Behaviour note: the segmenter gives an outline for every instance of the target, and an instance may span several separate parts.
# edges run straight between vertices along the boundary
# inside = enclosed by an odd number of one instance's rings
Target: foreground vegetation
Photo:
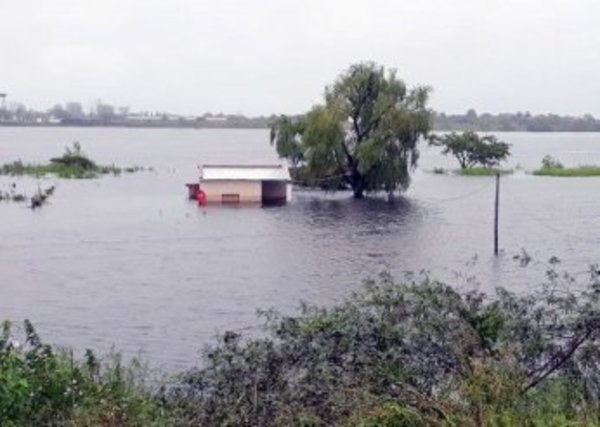
[[[83,179],[95,178],[107,174],[118,175],[124,172],[130,173],[139,171],[145,168],[139,167],[120,168],[114,165],[108,166],[104,166],[98,165],[84,154],[81,149],[81,145],[77,142],[74,142],[72,147],[67,147],[64,154],[60,157],[50,159],[50,162],[46,164],[26,164],[19,160],[11,163],[0,166],[0,174],[13,176],[28,175],[37,177],[52,174],[62,178],[72,179],[70,178]]]
[[[30,324],[26,323],[26,346],[16,347],[7,326],[0,341],[0,425],[188,425],[273,426],[285,425],[424,426],[596,425],[600,423],[600,284],[597,267],[590,269],[590,284],[577,296],[562,286],[573,281],[549,270],[547,283],[541,291],[521,297],[500,288],[492,298],[477,292],[461,293],[440,282],[409,277],[400,285],[387,276],[366,285],[366,290],[331,308],[304,306],[298,316],[283,316],[271,311],[263,313],[270,331],[265,337],[245,340],[238,333],[226,332],[217,344],[206,350],[201,368],[179,375],[158,390],[148,390],[142,371],[123,368],[117,358],[103,364],[89,351],[82,362],[42,344]]]
[[[24,340],[22,344],[15,338],[11,324],[7,322],[3,324],[0,339],[0,426],[60,426],[64,425],[83,426],[161,425],[167,421],[157,399],[148,392],[142,382],[142,370],[134,364],[124,368],[118,356],[102,362],[89,350],[82,361],[74,360],[72,353],[63,352],[42,343],[30,322],[24,321]]]

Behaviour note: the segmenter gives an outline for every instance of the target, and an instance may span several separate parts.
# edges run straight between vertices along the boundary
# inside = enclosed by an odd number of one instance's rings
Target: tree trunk
[[[355,198],[359,199],[364,197],[364,191],[365,185],[363,177],[362,177],[358,171],[354,171],[353,175],[352,173],[351,185],[353,192],[354,198]]]

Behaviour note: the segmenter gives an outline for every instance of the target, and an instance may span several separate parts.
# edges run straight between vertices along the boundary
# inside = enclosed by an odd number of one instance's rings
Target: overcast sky
[[[321,100],[324,86],[332,82],[338,73],[354,62],[372,60],[395,69],[409,85],[422,84],[433,86],[432,106],[439,111],[462,112],[472,107],[479,112],[521,111],[600,115],[600,0],[269,0],[0,0],[0,90],[9,93],[9,99],[40,109],[68,101],[81,101],[87,108],[99,99],[110,104],[130,106],[134,110],[156,110],[198,115],[207,111],[245,114],[300,113]]]

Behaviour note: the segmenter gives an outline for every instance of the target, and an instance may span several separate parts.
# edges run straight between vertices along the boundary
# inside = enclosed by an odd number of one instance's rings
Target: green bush
[[[238,334],[226,333],[219,344],[206,352],[203,368],[182,376],[181,381],[189,387],[187,397],[171,400],[171,404],[181,408],[190,423],[201,425],[484,425],[539,425],[567,423],[599,423],[598,397],[600,389],[599,304],[600,285],[595,281],[581,297],[555,292],[550,285],[543,294],[521,297],[500,289],[492,299],[478,293],[461,294],[445,284],[427,280],[421,283],[396,284],[385,276],[380,283],[370,283],[366,291],[333,308],[304,307],[301,315],[292,317],[267,313],[271,337],[244,341]],[[566,392],[557,393],[557,386]]]
[[[72,354],[57,351],[42,343],[30,322],[25,321],[25,340],[22,346],[13,337],[10,323],[5,321],[0,339],[0,426],[56,425],[105,425],[109,426],[132,425],[138,426],[153,425],[164,425],[164,410],[160,408],[157,400],[144,390],[140,382],[136,366],[123,367],[118,356],[114,356],[110,361],[101,362],[89,349],[82,363],[74,360]]]
[[[205,351],[201,367],[181,374],[154,393],[149,392],[138,369],[124,368],[118,358],[101,362],[90,352],[79,362],[42,344],[29,323],[25,323],[26,346],[16,347],[7,324],[0,340],[0,425],[144,425],[271,426],[290,425],[313,426],[345,425],[352,426],[513,426],[583,426],[600,424],[600,277],[597,266],[590,269],[590,284],[578,295],[561,285],[574,283],[572,278],[548,271],[548,282],[540,292],[520,296],[499,288],[492,297],[478,292],[461,293],[439,281],[409,277],[405,283],[395,283],[388,275],[368,283],[365,290],[330,308],[303,305],[300,315],[288,316],[271,311],[263,312],[269,332],[261,338],[245,339],[239,334],[229,331]],[[525,265],[530,258],[524,256],[521,262]]]

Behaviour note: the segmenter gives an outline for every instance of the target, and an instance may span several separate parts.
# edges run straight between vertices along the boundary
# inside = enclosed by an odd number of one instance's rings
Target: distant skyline
[[[300,114],[322,100],[323,89],[353,62],[371,60],[398,70],[398,75],[410,85],[422,84],[433,87],[431,107],[444,113],[464,113],[468,108],[491,113],[524,111],[570,115],[600,114],[597,96],[600,91],[600,25],[600,3],[592,0],[429,0],[413,1],[373,0],[369,2],[330,0],[289,1],[285,0],[208,1],[198,0],[76,0],[0,0],[0,93],[8,92],[8,101],[19,101],[34,109],[46,109],[57,103],[80,101],[87,109],[98,100],[118,106],[129,106],[136,111],[145,110],[200,115],[208,111],[251,116],[285,113]]]

